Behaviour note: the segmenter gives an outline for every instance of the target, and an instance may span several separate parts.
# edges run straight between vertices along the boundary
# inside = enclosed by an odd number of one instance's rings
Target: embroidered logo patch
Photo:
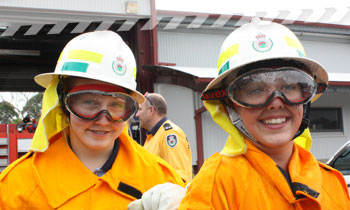
[[[273,43],[271,39],[266,38],[266,35],[261,33],[255,36],[257,40],[253,41],[253,43],[252,44],[254,49],[259,52],[266,52],[270,50],[273,46]]]
[[[124,63],[124,59],[122,57],[118,56],[114,62],[113,60],[112,67],[113,69],[116,74],[121,76],[125,74],[126,72],[126,64]]]
[[[167,135],[166,139],[167,143],[168,146],[172,148],[176,146],[177,144],[177,136],[174,134],[169,134],[171,135]]]

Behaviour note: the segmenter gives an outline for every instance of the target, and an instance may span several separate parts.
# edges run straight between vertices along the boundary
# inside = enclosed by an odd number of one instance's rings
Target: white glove
[[[171,183],[160,184],[155,186],[147,191],[142,195],[141,199],[131,202],[128,206],[128,210],[176,210],[178,207],[182,199],[185,195],[186,189],[178,185]]]

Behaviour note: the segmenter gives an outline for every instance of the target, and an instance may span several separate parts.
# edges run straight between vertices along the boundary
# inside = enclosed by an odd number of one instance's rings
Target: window
[[[310,126],[309,124],[310,131],[317,132],[341,132],[343,131],[343,127],[342,114],[341,108],[311,108],[309,117],[310,119]]]
[[[338,157],[334,163],[334,165],[333,167],[340,171],[344,175],[350,175],[350,149],[348,148],[346,149],[342,155]]]

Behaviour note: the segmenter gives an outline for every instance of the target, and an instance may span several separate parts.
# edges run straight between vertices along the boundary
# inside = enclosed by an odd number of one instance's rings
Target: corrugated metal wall
[[[216,68],[221,45],[225,39],[226,33],[222,34],[186,33],[164,31],[160,31],[158,34],[158,46],[159,62],[174,63],[178,66],[197,67],[209,67]],[[321,63],[326,68],[328,72],[339,73],[349,73],[350,59],[350,37],[344,38],[328,38],[312,37],[304,35],[299,36],[299,37],[305,49],[307,56],[312,59],[316,60]]]
[[[194,115],[195,109],[194,104],[194,99],[195,93],[190,89],[184,87],[166,84],[159,84],[155,83],[154,86],[154,92],[161,94],[167,102],[168,106],[168,118],[176,124],[181,127],[186,134],[191,146],[192,156],[192,161],[193,165],[196,165],[197,159],[196,135],[195,130],[196,132],[195,126]]]
[[[315,60],[319,62],[327,69],[328,73],[332,72],[333,73],[350,73],[350,68],[349,70],[350,62],[350,36],[346,39],[331,39],[326,40],[318,38],[314,38],[314,40],[310,40],[310,38],[305,37],[301,36],[300,38],[305,50],[308,57]]]
[[[172,32],[158,32],[158,52],[159,62],[175,63],[177,66],[198,67],[211,67],[216,68],[221,45],[225,38],[223,35],[201,34],[182,33]]]

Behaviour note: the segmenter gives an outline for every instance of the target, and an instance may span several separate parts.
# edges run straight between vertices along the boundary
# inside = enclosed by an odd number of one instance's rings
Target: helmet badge
[[[257,40],[253,41],[252,45],[255,51],[256,50],[258,52],[266,52],[270,50],[273,46],[273,43],[271,39],[267,39],[265,34],[262,34],[260,33],[254,37],[256,37],[256,39]]]
[[[112,66],[112,67],[115,73],[120,76],[124,75],[126,72],[127,68],[123,58],[120,56],[119,56],[113,61]]]

